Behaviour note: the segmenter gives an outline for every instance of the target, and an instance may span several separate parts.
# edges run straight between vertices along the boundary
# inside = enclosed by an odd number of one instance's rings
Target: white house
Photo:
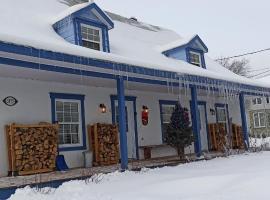
[[[141,22],[134,18],[125,18],[115,14],[105,12],[94,3],[81,4],[70,8],[56,0],[36,0],[20,1],[1,1],[0,12],[0,123],[0,176],[7,175],[8,167],[6,141],[4,130],[4,125],[14,122],[18,123],[59,122],[60,126],[59,141],[59,152],[64,155],[69,167],[83,167],[83,152],[89,148],[85,125],[101,122],[114,123],[119,116],[119,125],[122,168],[126,168],[128,159],[144,159],[140,146],[163,144],[163,126],[167,123],[176,102],[180,101],[181,105],[189,109],[191,115],[193,131],[197,139],[191,149],[198,155],[203,151],[208,151],[209,146],[207,124],[221,122],[228,126],[229,121],[242,126],[245,140],[248,140],[244,101],[245,95],[264,95],[269,93],[269,85],[236,75],[219,65],[207,56],[208,49],[206,45],[198,35],[187,38],[183,38],[173,31]],[[161,146],[152,150],[153,157],[176,155],[175,150],[167,146]],[[142,125],[141,112],[143,106],[149,107],[149,125]],[[99,109],[100,104],[104,104],[107,108],[107,113],[101,113]],[[12,101],[17,104],[13,106],[6,105],[3,101]],[[148,8],[150,12],[155,12],[154,8]]]

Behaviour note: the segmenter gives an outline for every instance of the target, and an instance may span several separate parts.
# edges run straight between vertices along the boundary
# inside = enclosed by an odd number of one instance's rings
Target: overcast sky
[[[106,10],[112,11],[127,17],[133,16],[137,17],[139,21],[143,21],[155,25],[166,27],[174,30],[183,36],[188,36],[198,34],[203,40],[209,48],[208,56],[215,58],[234,55],[261,49],[270,48],[270,0],[166,0],[95,0],[96,3]],[[255,68],[261,68],[270,67],[270,51],[247,57],[251,61],[250,65]]]

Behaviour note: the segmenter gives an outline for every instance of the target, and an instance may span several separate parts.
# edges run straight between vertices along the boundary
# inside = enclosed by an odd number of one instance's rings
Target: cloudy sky
[[[209,48],[209,57],[216,58],[230,56],[267,48],[270,48],[270,0],[166,0],[96,0],[94,1],[104,9],[112,11],[127,17],[134,16],[138,18],[138,20],[172,29],[184,36],[199,34]],[[270,68],[270,51],[247,57],[250,61],[250,66],[254,68]]]

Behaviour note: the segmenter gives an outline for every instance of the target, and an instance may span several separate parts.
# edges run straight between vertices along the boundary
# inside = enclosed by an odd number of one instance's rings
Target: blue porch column
[[[117,79],[117,88],[118,104],[119,122],[120,141],[120,145],[121,161],[121,168],[122,170],[126,170],[128,167],[128,156],[127,139],[126,126],[126,122],[125,101],[124,86],[124,82],[123,77],[119,76]]]
[[[245,143],[246,150],[247,149],[249,148],[249,139],[247,125],[246,113],[245,106],[245,101],[244,94],[242,91],[239,95],[240,112],[241,112],[242,127],[243,135]]]
[[[197,90],[196,86],[191,86],[191,108],[192,122],[192,126],[195,139],[195,152],[198,157],[201,156],[201,142],[200,133],[199,120],[200,120],[198,108],[197,94]]]

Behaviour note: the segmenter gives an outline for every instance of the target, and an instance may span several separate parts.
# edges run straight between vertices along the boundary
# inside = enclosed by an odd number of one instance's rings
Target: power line
[[[234,58],[243,57],[243,56],[255,54],[263,52],[268,51],[270,50],[270,48],[266,48],[266,49],[259,50],[251,52],[238,55],[228,57],[217,59],[215,60],[217,61],[230,59]]]

